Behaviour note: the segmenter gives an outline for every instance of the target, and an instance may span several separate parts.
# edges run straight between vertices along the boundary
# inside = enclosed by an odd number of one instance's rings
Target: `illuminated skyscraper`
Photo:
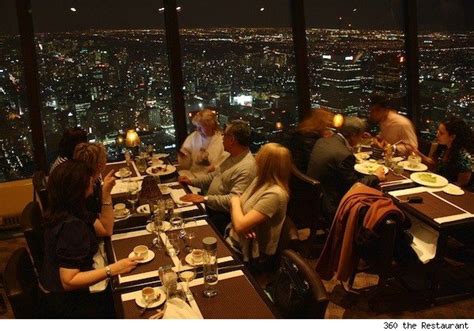
[[[322,77],[321,90],[321,105],[337,113],[342,113],[346,115],[357,115],[360,110],[361,84],[362,72],[360,60],[352,55],[323,55]]]

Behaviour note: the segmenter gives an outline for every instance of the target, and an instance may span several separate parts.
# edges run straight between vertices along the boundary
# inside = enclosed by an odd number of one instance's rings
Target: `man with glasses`
[[[223,235],[226,226],[230,221],[230,199],[232,195],[240,195],[250,184],[256,176],[256,165],[255,160],[249,148],[250,144],[250,128],[249,123],[241,120],[234,120],[229,123],[226,128],[223,135],[223,140],[224,150],[230,154],[214,172],[192,179],[185,176],[179,176],[179,182],[184,183],[201,188],[203,192],[207,190],[207,195],[188,194],[181,198],[182,201],[198,203],[205,203],[210,219]]]

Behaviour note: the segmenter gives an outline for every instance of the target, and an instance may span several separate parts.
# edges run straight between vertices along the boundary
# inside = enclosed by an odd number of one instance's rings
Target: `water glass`
[[[393,165],[393,169],[392,169],[395,175],[402,175],[404,168],[403,170],[403,166],[398,163],[396,163]]]
[[[167,245],[168,255],[171,257],[178,256],[181,250],[183,245],[183,241],[179,238],[179,236],[177,232],[170,232],[172,233],[168,233],[167,238],[168,236],[168,241]]]
[[[136,164],[137,168],[140,173],[145,173],[147,167],[147,163],[146,158],[140,157],[138,159],[137,157]]]
[[[127,190],[128,194],[127,199],[129,203],[130,201],[132,213],[133,212],[135,211],[135,205],[138,201],[139,197],[139,187],[138,182],[133,180],[129,180],[127,184]]]

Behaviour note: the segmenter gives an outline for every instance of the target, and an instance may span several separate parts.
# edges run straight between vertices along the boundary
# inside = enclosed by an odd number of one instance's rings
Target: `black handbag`
[[[266,290],[280,313],[282,318],[302,318],[306,315],[304,313],[306,309],[305,304],[310,300],[311,292],[309,284],[299,274],[298,267],[287,258],[283,256],[275,278],[267,287]]]

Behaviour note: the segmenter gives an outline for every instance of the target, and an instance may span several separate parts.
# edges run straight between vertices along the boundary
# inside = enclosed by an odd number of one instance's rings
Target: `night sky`
[[[72,31],[92,29],[130,29],[163,28],[165,17],[157,10],[163,5],[161,0],[32,0],[35,32],[49,32]],[[182,9],[179,16],[180,27],[290,27],[289,9],[288,0],[177,0]],[[307,27],[347,28],[350,23],[353,28],[368,29],[402,29],[403,25],[400,4],[402,0],[305,0],[305,17]],[[474,0],[419,0],[418,18],[420,30],[450,30],[473,31]],[[0,0],[0,33],[17,34],[15,0]],[[70,7],[75,7],[78,11],[72,12]]]

